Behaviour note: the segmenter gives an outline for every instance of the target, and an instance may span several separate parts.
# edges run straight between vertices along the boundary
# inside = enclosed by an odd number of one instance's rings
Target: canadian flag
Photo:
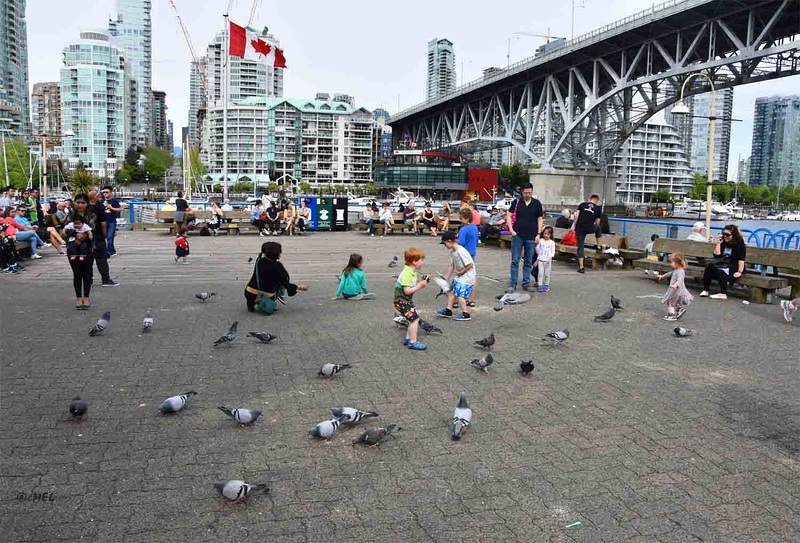
[[[230,56],[235,56],[265,64],[277,67],[286,68],[286,60],[282,51],[273,45],[266,42],[254,33],[245,28],[230,22],[229,52]]]

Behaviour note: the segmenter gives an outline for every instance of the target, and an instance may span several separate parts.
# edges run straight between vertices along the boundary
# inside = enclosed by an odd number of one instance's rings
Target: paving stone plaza
[[[69,263],[48,250],[22,274],[2,277],[2,391],[2,541],[159,542],[163,541],[376,542],[787,542],[800,540],[800,333],[782,320],[778,305],[742,305],[742,296],[720,301],[696,298],[680,324],[695,331],[691,338],[674,338],[660,299],[666,288],[637,271],[575,272],[573,263],[554,263],[551,293],[534,295],[529,303],[493,312],[494,298],[506,286],[510,252],[496,247],[479,247],[477,305],[468,323],[433,318],[442,303],[431,287],[414,295],[422,316],[445,330],[442,336],[419,335],[429,350],[416,353],[402,347],[403,330],[393,323],[392,289],[399,270],[386,265],[407,246],[419,246],[428,254],[424,272],[446,271],[450,253],[433,238],[398,234],[377,239],[355,232],[331,232],[268,240],[252,235],[212,238],[191,237],[190,266],[175,265],[173,238],[159,232],[119,232],[111,274],[122,286],[101,289],[96,271],[91,311],[75,311]],[[247,312],[242,293],[262,241],[281,241],[292,281],[309,285],[271,317]],[[343,428],[329,442],[309,439],[305,429],[331,417],[330,408],[341,404],[380,413],[368,425],[398,424],[403,430],[374,450],[350,443],[362,430]],[[353,251],[361,254],[373,301],[333,301],[336,279]],[[231,506],[217,494],[212,483],[230,479],[267,483],[271,492]],[[463,390],[474,412],[471,428],[459,442],[450,440],[453,410]],[[490,376],[468,365],[483,352],[471,344],[493,331],[497,338]],[[257,408],[264,413],[251,429],[241,430],[217,406]],[[164,398],[190,390],[199,392],[180,413],[163,417],[157,409]],[[607,310],[612,292],[626,307],[609,324],[595,323],[593,317]],[[71,423],[67,407],[76,394],[90,407],[83,423]],[[566,327],[572,332],[568,343],[557,348],[540,341],[543,334]],[[316,375],[324,362],[348,363],[353,367],[328,381]],[[88,332],[104,310],[113,315],[106,335],[90,338]],[[228,347],[211,344],[238,320],[240,337]],[[279,339],[265,345],[245,336],[250,330],[274,333]],[[142,336],[141,323],[149,307],[153,309],[154,332]],[[525,379],[517,369],[521,359],[534,360],[535,370]],[[218,296],[203,304],[193,294],[213,290]]]

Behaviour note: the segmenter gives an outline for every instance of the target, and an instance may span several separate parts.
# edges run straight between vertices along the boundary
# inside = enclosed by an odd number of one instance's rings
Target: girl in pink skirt
[[[685,313],[688,306],[694,298],[685,286],[685,271],[687,264],[685,257],[681,252],[671,253],[670,260],[670,266],[672,271],[657,277],[659,281],[665,278],[670,278],[670,285],[661,302],[667,306],[668,313],[663,319],[667,321],[675,321],[681,318]]]

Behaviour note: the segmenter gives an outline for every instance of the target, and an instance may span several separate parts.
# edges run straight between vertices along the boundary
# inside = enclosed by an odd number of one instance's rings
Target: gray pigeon
[[[242,426],[251,426],[258,418],[261,414],[262,411],[245,409],[232,409],[222,406],[217,407],[229,417],[237,421]]]
[[[190,398],[198,394],[192,390],[180,395],[169,397],[163,401],[159,408],[162,413],[173,413],[182,410],[189,398]]]
[[[467,401],[465,392],[461,392],[459,402],[454,412],[453,423],[453,429],[452,440],[460,440],[463,433],[469,428],[473,413]]]
[[[216,293],[212,292],[198,292],[200,293],[196,293],[195,297],[203,302],[204,302],[211,298],[211,297],[216,295]]]
[[[319,423],[314,427],[308,428],[307,433],[310,436],[323,439],[330,439],[336,434],[341,423],[338,419],[331,419]]]
[[[143,319],[142,332],[144,333],[148,333],[152,331],[154,322],[151,309],[148,309],[145,318]]]
[[[87,412],[88,408],[86,402],[79,397],[81,396],[77,396],[72,400],[69,411],[73,418],[81,418]]]
[[[564,343],[569,337],[570,333],[568,329],[563,329],[565,330],[554,332],[548,333],[541,341],[552,341],[554,345],[560,345]]]
[[[331,378],[337,373],[351,367],[349,364],[340,364],[325,363],[321,369],[318,373],[319,376],[323,376],[327,378]]]
[[[517,292],[512,290],[495,297],[497,301],[494,307],[495,311],[501,311],[506,304],[511,305],[516,305],[525,303],[530,300],[530,295],[526,292]]]
[[[674,328],[674,334],[678,337],[688,337],[692,336],[693,332],[691,330],[678,326]]]
[[[231,325],[231,326],[228,332],[222,336],[214,342],[214,347],[224,344],[233,342],[238,336],[237,329],[238,331],[238,320]]]
[[[532,359],[528,361],[526,361],[522,360],[520,364],[520,369],[522,374],[526,376],[530,374],[534,369],[534,364],[532,360]]]
[[[610,298],[611,303],[612,307],[616,310],[623,310],[623,308],[621,300],[614,297],[613,293]]]
[[[366,411],[350,407],[338,406],[331,409],[333,415],[343,424],[356,425],[364,419],[371,418],[379,416],[377,412]]]
[[[499,312],[500,311],[504,309],[504,307],[505,303],[501,296],[499,299],[498,297],[494,307],[494,310]]]
[[[367,444],[369,448],[375,448],[386,438],[390,436],[394,432],[402,430],[402,428],[396,425],[392,425],[385,427],[369,428],[362,434],[351,442],[354,445],[361,443]]]
[[[495,337],[492,332],[489,337],[473,342],[477,345],[486,349],[491,350],[491,349],[495,342]]]
[[[614,317],[616,310],[613,306],[601,315],[593,317],[595,322],[608,322]]]
[[[393,268],[397,266],[398,264],[398,257],[396,256],[395,255],[388,265],[389,268]]]
[[[93,337],[95,336],[102,335],[105,333],[109,325],[111,316],[110,311],[105,311],[101,317],[89,332],[89,335]]]
[[[241,502],[245,500],[249,494],[254,494],[258,492],[269,493],[269,488],[265,485],[245,482],[240,480],[230,480],[226,482],[218,482],[213,484],[221,496],[233,502]]]
[[[268,343],[272,341],[278,337],[269,333],[255,332],[249,332],[247,336],[253,337],[259,340],[263,343]]]
[[[489,353],[481,359],[473,359],[470,363],[471,366],[483,371],[488,375],[489,373],[488,367],[493,364],[493,358],[491,353]]]
[[[420,318],[419,321],[419,325],[426,333],[431,334],[436,333],[443,334],[442,330],[436,326]]]
[[[434,298],[438,299],[441,296],[445,295],[446,296],[451,289],[450,283],[440,274],[436,274],[431,278],[434,283],[439,287],[439,291]]]
[[[393,322],[398,325],[403,327],[407,327],[408,325],[408,321],[402,315],[396,314],[393,318]]]

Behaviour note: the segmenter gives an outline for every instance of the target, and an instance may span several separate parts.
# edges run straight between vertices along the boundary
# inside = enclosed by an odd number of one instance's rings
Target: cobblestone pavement
[[[798,327],[784,324],[777,306],[742,305],[740,297],[722,302],[697,298],[681,323],[696,332],[690,340],[673,338],[658,298],[665,290],[638,272],[574,273],[574,265],[555,264],[550,294],[534,294],[531,303],[493,312],[493,296],[504,288],[510,253],[493,247],[478,250],[478,306],[470,323],[437,320],[445,336],[424,336],[428,352],[411,352],[401,347],[402,332],[392,321],[391,288],[399,269],[387,269],[388,260],[412,244],[428,252],[426,271],[447,269],[447,251],[432,238],[398,235],[372,239],[357,233],[320,233],[284,239],[284,261],[294,280],[311,286],[273,316],[246,313],[242,292],[262,237],[191,238],[190,266],[174,265],[172,239],[166,234],[121,232],[111,268],[121,287],[94,289],[92,311],[75,312],[67,261],[50,253],[19,276],[2,276],[2,541],[72,540],[115,542],[266,540],[272,542],[370,541],[483,542],[495,541],[786,542],[800,539],[800,402],[798,398]],[[327,443],[308,439],[305,428],[327,418],[334,404],[378,410],[381,424],[398,423],[404,430],[376,450],[350,446],[357,429],[344,429]],[[331,301],[337,274],[354,250],[364,255],[368,283],[379,299],[360,302]],[[236,478],[268,483],[272,491],[243,505],[228,505],[215,493],[212,482]],[[451,415],[462,389],[474,410],[473,429],[459,442],[450,441]],[[468,361],[481,353],[470,344],[493,330],[498,337],[491,377],[470,368]],[[216,406],[259,408],[264,413],[251,430],[239,430]],[[156,410],[162,398],[191,389],[199,393],[180,414],[164,418]],[[606,325],[591,319],[606,309],[610,292],[623,299],[626,309]],[[85,422],[71,425],[66,408],[77,393],[90,403]],[[558,349],[540,342],[542,334],[566,326],[573,332],[568,344]],[[315,375],[323,362],[350,363],[352,369],[326,382]],[[111,329],[105,337],[90,338],[87,331],[105,309],[112,311]],[[228,348],[211,346],[235,319],[240,322],[240,338]],[[415,296],[424,318],[431,318],[438,305],[432,288]],[[243,336],[248,330],[277,333],[279,340],[265,346]],[[141,318],[153,307],[156,330],[141,337]],[[537,367],[529,379],[519,376],[519,359],[533,358]],[[193,297],[200,290],[215,290],[219,295],[204,305]]]

